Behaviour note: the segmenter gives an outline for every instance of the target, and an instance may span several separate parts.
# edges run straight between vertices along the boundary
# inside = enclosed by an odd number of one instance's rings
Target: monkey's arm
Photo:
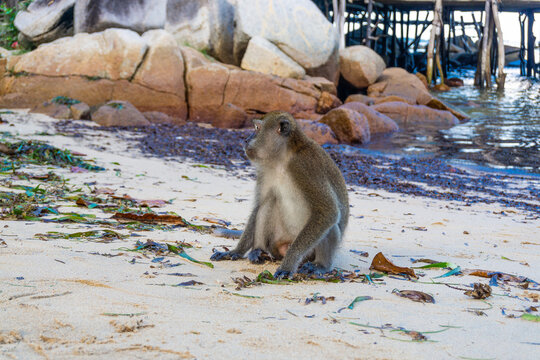
[[[257,203],[248,220],[248,222],[236,247],[233,250],[224,252],[216,252],[211,256],[211,260],[219,261],[220,260],[237,260],[242,258],[248,250],[252,248],[254,244],[255,227],[259,206]]]

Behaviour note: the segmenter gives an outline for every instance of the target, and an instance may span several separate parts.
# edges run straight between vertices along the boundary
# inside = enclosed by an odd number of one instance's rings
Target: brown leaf
[[[474,283],[474,289],[472,290],[465,291],[464,294],[472,297],[476,299],[483,299],[487,298],[491,296],[492,290],[490,286],[486,284],[476,283]]]
[[[80,198],[77,199],[76,202],[77,205],[83,207],[88,207],[90,204],[91,203],[86,200],[80,197]]]
[[[172,215],[160,215],[147,213],[142,215],[131,213],[116,213],[110,218],[120,221],[137,221],[145,223],[164,223],[177,225],[184,226],[188,226],[190,225],[185,219],[180,216]]]
[[[501,272],[495,271],[484,270],[476,269],[466,269],[462,271],[462,275],[468,275],[481,277],[488,278],[492,278],[493,276],[497,276],[497,279],[507,282],[523,283],[524,282],[529,281],[529,279],[523,276],[519,276]]]
[[[100,194],[113,195],[115,192],[116,191],[110,188],[105,187],[103,188],[98,188],[93,190],[94,193],[99,195]]]
[[[417,278],[417,276],[412,268],[400,267],[393,264],[387,259],[385,257],[380,251],[373,259],[371,264],[370,269],[388,273],[393,274],[406,274],[412,277]]]
[[[430,295],[423,292],[418,291],[414,290],[398,290],[396,289],[392,292],[401,297],[409,298],[412,301],[428,303],[435,303],[435,302],[434,298]]]

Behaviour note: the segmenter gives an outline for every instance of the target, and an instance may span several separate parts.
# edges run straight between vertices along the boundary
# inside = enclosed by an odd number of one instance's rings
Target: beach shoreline
[[[400,276],[385,276],[375,281],[331,283],[312,281],[283,285],[262,284],[238,289],[232,278],[247,276],[251,280],[264,270],[275,271],[277,263],[254,265],[245,260],[213,263],[213,268],[192,262],[174,254],[161,255],[128,251],[136,249],[136,242],[153,241],[164,244],[188,243],[194,247],[185,250],[193,259],[208,262],[213,248],[234,245],[237,240],[221,238],[184,227],[145,230],[120,227],[113,229],[124,237],[109,242],[40,237],[48,232],[72,233],[112,227],[96,224],[2,220],[0,238],[6,243],[0,249],[0,357],[11,358],[184,358],[303,358],[322,357],[333,359],[514,358],[533,359],[539,348],[538,323],[520,317],[538,305],[540,292],[532,282],[528,290],[503,281],[493,288],[493,296],[479,301],[443,284],[466,289],[474,282],[488,284],[491,280],[469,275],[436,278],[448,272],[443,269],[415,269],[420,278],[415,282]],[[411,171],[398,171],[397,167],[423,164],[412,162],[383,163],[366,157],[365,166],[345,174],[350,179],[369,180],[348,182],[351,210],[350,224],[334,263],[335,267],[369,275],[371,260],[379,251],[398,266],[421,266],[410,260],[423,258],[454,263],[462,269],[481,269],[519,275],[536,281],[540,280],[539,258],[538,183],[536,178],[475,174],[432,161]],[[72,136],[76,128],[59,126],[59,121],[37,114],[1,115],[7,122],[0,129],[19,139],[36,140],[81,153],[107,169],[101,172],[81,172],[68,168],[28,166],[20,170],[36,174],[51,171],[68,179],[69,186],[87,194],[92,188],[111,188],[116,195],[140,199],[167,201],[156,213],[173,212],[195,224],[212,225],[203,218],[230,221],[230,229],[242,229],[250,210],[255,179],[234,148],[242,134],[229,138],[227,150],[214,159],[229,159],[236,170],[224,163],[212,166],[199,157],[179,161],[172,147],[160,149],[171,157],[159,156],[159,151],[141,151],[141,145],[153,142],[144,133],[100,130],[90,126],[79,127],[80,136]],[[59,203],[58,211],[87,213],[109,222],[112,216],[97,208],[81,208],[66,201]],[[423,291],[435,297],[435,304],[412,302],[393,293],[394,289]],[[163,135],[180,136],[167,127],[155,128],[156,146],[168,143]],[[423,178],[429,166],[449,171],[442,174],[433,171],[431,180]],[[354,159],[344,156],[336,159],[351,170]],[[37,181],[12,179],[12,183],[36,187]],[[349,306],[357,296],[371,296],[368,300]],[[320,295],[334,300],[305,302]],[[427,339],[418,341],[410,333],[421,332]],[[454,175],[444,187],[440,184],[448,173]],[[200,283],[187,286],[176,285],[192,280]],[[415,191],[392,191],[394,186]],[[14,191],[3,182],[2,191]],[[392,183],[372,182],[375,177]],[[479,198],[497,201],[471,201]]]

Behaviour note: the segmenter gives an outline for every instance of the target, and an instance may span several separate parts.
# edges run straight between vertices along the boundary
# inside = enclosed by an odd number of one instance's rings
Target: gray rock
[[[198,1],[188,0],[169,0],[167,6],[167,17],[165,26],[165,30],[173,34],[178,44],[182,46],[188,45],[198,50],[205,51],[222,62],[231,64],[240,65],[240,60],[236,61],[233,57],[233,34],[235,10],[233,4],[235,0],[202,0]]]
[[[164,27],[166,16],[167,0],[139,0],[135,1],[115,0],[78,0],[75,6],[74,27],[75,33],[87,32],[90,33],[102,31],[109,28],[126,28],[141,33],[151,29],[158,29]]]
[[[30,112],[44,114],[53,118],[61,120],[66,120],[72,118],[72,114],[70,110],[69,106],[51,101],[50,102],[46,102],[37,106],[30,110]]]
[[[303,78],[305,75],[305,70],[298,64],[284,53],[276,46],[265,39],[255,35],[250,41],[245,54],[242,60],[241,68],[248,70],[285,77],[296,78]]]
[[[126,101],[111,101],[100,107],[97,111],[92,114],[92,120],[103,126],[148,126],[150,123],[139,110],[138,110],[130,103]]]
[[[251,38],[255,36],[263,37],[278,46],[282,51],[307,70],[320,67],[327,63],[337,46],[337,38],[335,30],[313,2],[309,0],[238,0],[235,19],[236,25],[234,39],[234,53],[235,59],[241,59]]]
[[[357,88],[366,88],[375,82],[386,68],[386,65],[383,59],[374,51],[370,48],[362,45],[356,45],[340,50],[340,69],[341,73],[346,80]]]
[[[69,36],[73,34],[73,25],[75,0],[57,0],[52,2],[49,0],[36,0],[30,4],[26,11],[20,11],[16,17],[14,23],[17,28],[29,41],[38,44],[52,41],[61,37]]]

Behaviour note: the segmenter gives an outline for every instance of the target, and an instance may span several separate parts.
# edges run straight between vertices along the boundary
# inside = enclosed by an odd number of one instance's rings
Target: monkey
[[[257,175],[254,206],[237,246],[230,251],[212,253],[211,260],[239,260],[249,251],[248,258],[252,263],[263,263],[269,254],[275,259],[283,261],[273,276],[278,279],[292,278],[295,273],[313,274],[320,275],[330,270],[335,252],[341,241],[348,222],[349,212],[348,194],[344,178],[336,164],[325,150],[303,132],[293,117],[288,112],[275,111],[267,113],[262,119],[253,120],[255,132],[245,140],[244,150],[249,160],[254,164]]]

